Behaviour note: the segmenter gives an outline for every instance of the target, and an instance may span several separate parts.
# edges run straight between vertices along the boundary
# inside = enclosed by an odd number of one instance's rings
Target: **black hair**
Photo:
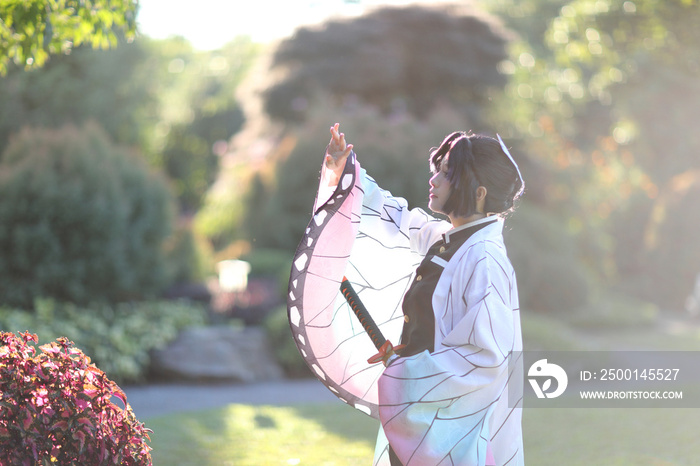
[[[442,160],[449,153],[446,176],[452,190],[442,210],[447,214],[466,217],[476,214],[476,194],[478,186],[484,186],[487,191],[483,213],[493,213],[504,216],[514,210],[514,202],[521,194],[523,182],[514,163],[504,151],[497,139],[481,134],[473,134],[460,131],[449,134],[442,142],[439,147],[431,149],[430,160],[431,169],[434,173],[441,169]]]

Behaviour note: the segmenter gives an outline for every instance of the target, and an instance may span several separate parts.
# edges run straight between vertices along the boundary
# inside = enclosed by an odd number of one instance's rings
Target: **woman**
[[[361,203],[361,207],[343,211],[341,206],[336,217],[352,219],[356,230],[352,244],[347,250],[348,264],[342,264],[346,273],[354,273],[364,295],[370,299],[369,287],[387,295],[392,284],[404,282],[386,279],[380,287],[370,285],[381,278],[368,277],[379,268],[383,278],[390,270],[407,266],[395,257],[417,256],[420,262],[409,270],[399,315],[402,324],[400,342],[405,347],[379,356],[386,366],[377,376],[377,411],[381,423],[374,464],[409,465],[523,465],[520,394],[509,389],[509,380],[517,381],[515,360],[522,349],[516,280],[502,240],[503,220],[525,187],[517,166],[500,139],[458,132],[448,135],[438,148],[431,151],[430,210],[447,216],[451,222],[439,221],[420,209],[409,209],[405,201],[382,190],[357,164],[352,149],[336,124],[331,129],[331,140],[326,151],[322,182],[313,223],[330,222],[319,205]],[[342,391],[347,381],[357,379],[368,372],[364,368],[335,378],[327,365],[355,335],[322,355],[307,360],[325,384],[343,399],[350,398]],[[336,305],[328,322],[301,322],[290,309],[291,327],[341,328]],[[361,252],[370,266],[362,265],[363,259],[352,259],[365,244],[385,250],[388,261],[373,253]],[[392,317],[385,318],[375,315],[375,319],[388,325],[398,319],[387,304],[367,307]],[[308,343],[313,334],[297,334],[299,348],[305,356],[314,349]],[[324,229],[333,231],[340,246],[344,229],[330,225]],[[335,272],[314,265],[316,275],[333,276]],[[343,379],[343,384],[328,383],[328,378]],[[316,249],[311,260],[325,256]],[[322,234],[310,242],[325,242]],[[347,257],[344,248],[337,257]],[[363,403],[350,402],[361,409]]]

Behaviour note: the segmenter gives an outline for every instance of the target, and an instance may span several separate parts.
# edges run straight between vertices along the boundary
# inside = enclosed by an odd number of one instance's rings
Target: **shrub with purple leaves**
[[[149,429],[136,419],[123,391],[99,369],[90,363],[90,359],[64,337],[40,347],[40,354],[35,347],[39,340],[35,334],[1,332],[0,337],[0,464],[25,465],[75,464],[86,465],[151,465],[150,448],[147,444]],[[114,396],[124,403],[124,410],[111,401]]]

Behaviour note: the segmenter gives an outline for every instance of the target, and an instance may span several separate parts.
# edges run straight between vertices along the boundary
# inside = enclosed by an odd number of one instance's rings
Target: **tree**
[[[287,69],[287,75],[268,89],[265,95],[265,109],[272,117],[285,121],[294,121],[304,114],[318,90],[329,93],[340,99],[353,97],[378,107],[386,114],[405,108],[412,115],[425,118],[436,105],[448,102],[467,115],[473,124],[478,125],[481,111],[494,89],[500,89],[507,80],[498,70],[498,65],[506,56],[507,33],[494,18],[455,6],[438,8],[411,6],[400,8],[381,8],[359,18],[326,22],[320,29],[303,28],[280,45],[273,58],[273,67]]]
[[[551,210],[558,212],[579,236],[585,260],[618,286],[641,297],[675,307],[681,304],[700,268],[693,232],[700,228],[700,218],[688,208],[690,195],[698,193],[700,163],[696,155],[700,150],[700,137],[691,125],[700,115],[692,97],[700,93],[700,33],[697,28],[700,12],[697,0],[635,0],[575,0],[563,3],[556,17],[552,18],[542,42],[515,44],[510,62],[503,66],[512,74],[499,116],[512,122],[512,132],[521,136],[529,153],[551,174],[545,197]]]
[[[12,136],[24,126],[59,127],[69,122],[80,125],[92,120],[100,124],[114,142],[139,148],[153,166],[164,170],[172,180],[183,210],[190,212],[198,208],[204,194],[218,173],[219,157],[212,150],[217,141],[227,141],[241,127],[243,116],[234,94],[236,87],[256,56],[257,46],[245,38],[238,38],[217,51],[197,52],[182,38],[159,41],[140,38],[132,43],[125,43],[114,49],[96,50],[83,46],[73,50],[71,54],[56,56],[42,68],[28,70],[13,68],[0,81],[0,155]],[[216,146],[226,149],[226,143]]]
[[[136,27],[137,0],[0,0],[0,76],[5,74],[10,63],[29,68],[42,66],[51,54],[65,54],[84,43],[96,48],[116,47],[119,34],[123,34],[127,39],[134,39]]]
[[[180,204],[180,211],[187,213],[195,212],[202,204],[209,189],[216,179],[219,171],[219,158],[226,151],[228,139],[240,129],[244,121],[243,113],[234,100],[229,97],[227,106],[208,114],[207,108],[196,107],[192,122],[171,125],[161,154],[163,171],[173,180],[175,192]],[[204,100],[193,98],[193,105]]]
[[[89,121],[96,121],[116,143],[139,147],[147,156],[154,151],[153,130],[160,118],[158,100],[162,92],[159,87],[157,69],[153,64],[157,51],[146,41],[140,40],[109,50],[93,50],[88,47],[79,47],[70,54],[57,56],[39,69],[11,69],[5,76],[0,78],[0,155],[7,144],[12,134],[17,133],[24,125],[56,128],[68,123],[81,125]]]
[[[218,175],[220,158],[228,149],[228,140],[239,131],[244,121],[244,116],[236,97],[236,88],[257,56],[259,47],[246,37],[238,37],[219,50],[210,52],[195,52],[187,42],[177,38],[152,44],[154,60],[158,62],[157,70],[162,89],[159,96],[161,104],[160,118],[161,138],[157,143],[157,163],[172,180],[182,211],[190,214],[200,208],[207,192]]]

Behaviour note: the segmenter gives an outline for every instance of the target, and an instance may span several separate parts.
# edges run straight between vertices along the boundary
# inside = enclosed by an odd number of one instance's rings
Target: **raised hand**
[[[325,164],[328,169],[332,170],[335,175],[336,184],[342,174],[347,158],[352,151],[353,145],[346,143],[344,133],[339,133],[339,123],[337,123],[330,128],[331,138],[328,146],[326,150],[325,160]]]

